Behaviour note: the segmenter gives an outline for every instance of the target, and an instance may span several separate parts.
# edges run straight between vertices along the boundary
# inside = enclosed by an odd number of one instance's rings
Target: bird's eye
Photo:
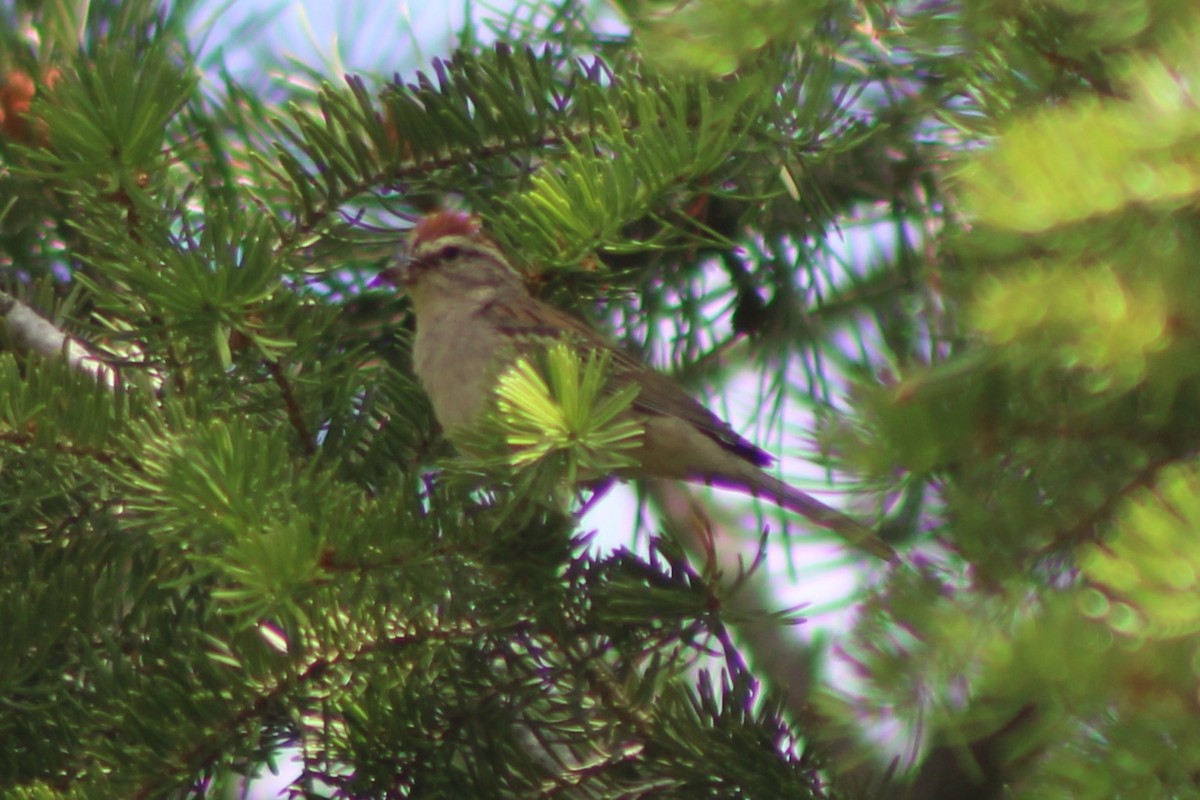
[[[440,250],[438,254],[438,260],[444,260],[455,259],[461,255],[461,248],[454,245],[449,245]]]

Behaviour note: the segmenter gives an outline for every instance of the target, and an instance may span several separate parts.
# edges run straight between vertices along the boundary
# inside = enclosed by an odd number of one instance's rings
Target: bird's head
[[[404,259],[400,265],[385,270],[374,282],[403,286],[415,299],[424,293],[447,291],[458,293],[486,289],[490,287],[522,286],[521,276],[511,265],[496,242],[485,234],[477,218],[458,211],[441,211],[429,215],[418,221],[409,234]]]

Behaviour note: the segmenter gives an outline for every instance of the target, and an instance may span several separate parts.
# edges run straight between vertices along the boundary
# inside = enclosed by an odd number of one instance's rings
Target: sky
[[[193,18],[193,37],[199,46],[202,65],[206,57],[220,54],[238,78],[253,80],[262,64],[290,60],[326,71],[332,78],[350,71],[404,72],[434,57],[449,52],[464,19],[465,4],[441,2],[370,2],[366,0],[203,0]]]

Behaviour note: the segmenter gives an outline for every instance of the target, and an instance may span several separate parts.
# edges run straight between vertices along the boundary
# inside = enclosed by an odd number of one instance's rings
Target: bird
[[[405,254],[396,265],[383,270],[373,284],[390,285],[408,294],[416,327],[412,350],[413,369],[429,399],[436,417],[451,442],[483,418],[494,398],[499,377],[506,367],[542,348],[564,341],[581,350],[609,355],[609,388],[615,391],[634,381],[639,389],[626,413],[636,416],[642,436],[631,454],[637,465],[614,477],[658,477],[716,485],[766,499],[838,535],[852,545],[888,561],[896,552],[863,524],[766,472],[774,459],[685,392],[676,382],[610,343],[585,322],[534,296],[497,241],[486,233],[478,217],[456,210],[441,210],[420,218],[408,233]]]

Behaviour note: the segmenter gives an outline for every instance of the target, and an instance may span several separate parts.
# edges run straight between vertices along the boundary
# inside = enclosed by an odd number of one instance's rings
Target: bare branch
[[[28,306],[7,293],[0,292],[0,309],[7,334],[14,347],[24,352],[32,352],[46,358],[61,356],[65,358],[71,367],[93,376],[110,389],[115,388],[119,377],[114,367],[92,352],[82,341],[68,335]]]

